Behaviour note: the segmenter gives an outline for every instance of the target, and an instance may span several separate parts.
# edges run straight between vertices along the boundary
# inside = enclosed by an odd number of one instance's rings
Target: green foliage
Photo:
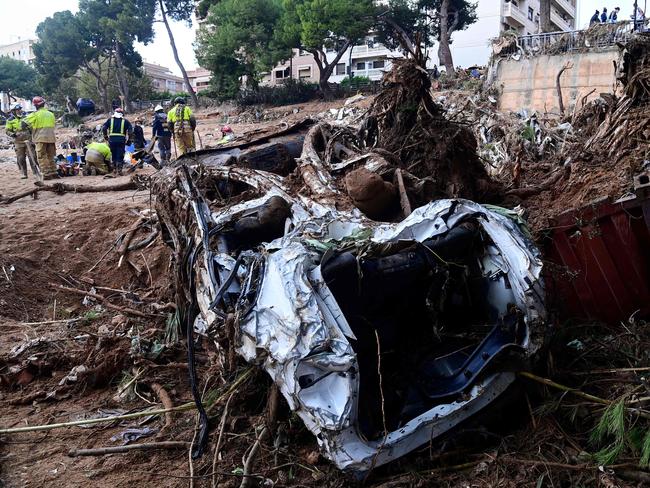
[[[39,89],[38,82],[38,74],[32,67],[23,62],[4,56],[0,56],[0,91],[7,93],[13,96],[18,96],[24,98],[29,98],[38,94]]]
[[[640,466],[644,468],[650,468],[650,430],[648,430],[643,438],[641,446],[641,451]]]
[[[35,67],[43,77],[45,88],[53,91],[61,81],[74,75],[80,68],[93,60],[98,58],[100,54],[97,44],[92,41],[90,34],[74,15],[69,11],[55,12],[52,17],[48,17],[38,25],[36,32],[38,40],[33,46],[35,57]]]
[[[199,32],[197,38],[197,57],[199,64],[211,70],[217,77],[216,84],[219,89],[232,88],[234,81],[245,75],[250,85],[255,86],[261,73],[277,62],[281,56],[273,47],[274,31],[281,13],[281,6],[278,0],[222,0],[211,8],[204,27]]]
[[[353,42],[365,36],[374,22],[375,9],[372,0],[284,0],[283,4],[285,11],[283,19],[283,30],[287,32],[287,24],[296,26],[294,32],[299,35],[301,46],[308,50],[321,50],[324,44],[328,48],[335,47],[342,41],[348,41]]]
[[[261,86],[254,89],[241,90],[235,100],[238,105],[246,106],[249,105],[270,105],[277,106],[308,102],[317,94],[318,89],[318,85],[313,83],[306,83],[298,80],[288,80],[287,82],[277,86]]]
[[[387,7],[383,11],[379,21],[387,24],[387,20],[394,22],[404,30],[413,42],[418,34],[425,46],[432,46],[435,42],[440,40],[440,18],[438,14],[443,0],[389,0]],[[466,29],[478,19],[476,12],[477,4],[467,0],[450,0],[448,25],[451,29],[450,34],[457,31]],[[400,45],[398,36],[390,26],[380,30],[380,39],[385,45],[395,48]]]
[[[608,465],[613,463],[621,454],[624,450],[627,443],[626,423],[625,420],[626,414],[625,401],[622,399],[613,403],[606,408],[599,422],[591,433],[591,442],[599,444],[609,439],[614,439],[611,443],[597,452],[594,456],[598,463],[602,465]]]
[[[526,140],[533,142],[535,141],[535,131],[533,127],[531,125],[527,124],[524,128],[521,133],[521,137]]]
[[[348,77],[344,78],[340,83],[342,87],[354,90],[358,89],[362,86],[366,86],[371,83],[370,78],[363,76],[353,76],[352,78]]]
[[[185,22],[189,25],[191,25],[192,19],[192,15],[195,10],[195,0],[163,0],[163,3],[167,16],[176,21],[181,22]]]

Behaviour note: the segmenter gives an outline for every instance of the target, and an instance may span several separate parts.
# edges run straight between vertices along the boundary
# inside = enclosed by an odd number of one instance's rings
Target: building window
[[[373,64],[373,69],[381,69],[385,67],[385,60],[381,59],[383,60],[377,60],[373,61],[372,66]]]
[[[311,77],[311,67],[304,67],[298,69],[298,78],[301,79],[307,79]]]
[[[528,19],[532,21],[534,17],[534,12],[533,8],[529,7],[528,8]]]
[[[336,66],[336,75],[344,75],[346,74],[346,70],[345,67],[346,67],[345,63],[338,63]]]
[[[356,65],[356,70],[359,71],[363,71],[366,69],[366,65],[365,62],[357,62]]]
[[[288,68],[277,70],[275,70],[275,79],[285,79],[290,77],[290,67],[286,67]]]

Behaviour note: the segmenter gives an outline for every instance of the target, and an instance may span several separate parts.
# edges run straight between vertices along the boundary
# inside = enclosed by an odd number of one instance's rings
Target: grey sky
[[[0,29],[0,44],[5,44],[28,38],[34,38],[37,25],[55,12],[66,10],[76,11],[78,7],[78,0],[0,0],[0,16],[2,20],[2,29]],[[174,60],[167,33],[163,23],[155,23],[155,41],[147,46],[141,45],[137,46],[138,51],[146,61],[153,62],[166,66],[175,73],[181,75]],[[174,34],[181,59],[187,69],[192,69],[196,67],[196,61],[193,50],[195,24],[191,29],[181,23],[172,23],[172,30]]]

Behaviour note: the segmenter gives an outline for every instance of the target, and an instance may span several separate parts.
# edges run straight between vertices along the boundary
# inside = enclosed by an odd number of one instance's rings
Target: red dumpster
[[[613,202],[606,200],[597,201],[583,208],[566,212],[552,221],[549,238],[545,247],[547,260],[560,266],[547,265],[547,288],[551,294],[549,304],[555,304],[562,318],[580,318],[600,320],[609,323],[617,323],[628,318],[635,313],[640,317],[650,315],[650,180],[647,175],[641,175],[635,180],[636,195]]]

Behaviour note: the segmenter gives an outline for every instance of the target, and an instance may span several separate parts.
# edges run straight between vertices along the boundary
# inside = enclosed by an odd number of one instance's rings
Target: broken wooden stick
[[[66,193],[93,193],[115,191],[122,191],[139,189],[137,185],[132,179],[128,181],[109,185],[94,186],[90,185],[81,185],[62,183],[59,182],[47,185],[43,185],[15,195],[6,197],[0,200],[1,204],[9,204],[26,196],[35,195],[39,192],[44,191],[50,191],[61,194]]]
[[[100,418],[84,419],[82,420],[51,424],[21,427],[17,427],[0,429],[0,434],[10,434],[39,431],[44,431],[75,426],[88,425],[106,422],[112,422],[116,420],[125,420],[156,415],[165,414],[168,410],[174,412],[180,412],[194,410],[196,406],[195,402],[189,402],[170,409],[154,409],[131,413]],[[252,366],[247,369],[231,384],[227,390],[213,401],[207,408],[208,411],[219,403],[225,398],[227,398],[247,380],[256,368]]]
[[[120,446],[115,446],[99,448],[83,449],[72,449],[68,452],[68,456],[72,457],[85,456],[97,456],[128,452],[138,450],[174,449],[185,448],[190,444],[182,441],[158,441],[160,442],[135,444]]]
[[[118,253],[120,256],[118,263],[118,268],[120,268],[125,257],[129,250],[129,246],[136,232],[142,224],[146,221],[146,217],[140,217],[136,222],[126,233],[119,248],[118,249]]]
[[[561,115],[564,116],[565,112],[561,87],[561,77],[564,72],[565,71],[573,68],[573,63],[567,62],[560,70],[557,75],[556,80],[556,85],[558,100],[559,107]]]
[[[152,390],[157,396],[160,400],[164,407],[169,411],[165,413],[165,423],[161,431],[161,432],[171,426],[173,422],[173,414],[172,416],[173,403],[167,392],[160,384],[156,383],[152,383],[150,386]]]
[[[157,317],[161,315],[142,312],[131,308],[118,306],[111,303],[102,295],[88,291],[54,284],[50,285],[60,290],[84,296],[88,296],[95,299],[100,302],[107,308],[118,311],[125,314],[128,314],[144,318]]]

